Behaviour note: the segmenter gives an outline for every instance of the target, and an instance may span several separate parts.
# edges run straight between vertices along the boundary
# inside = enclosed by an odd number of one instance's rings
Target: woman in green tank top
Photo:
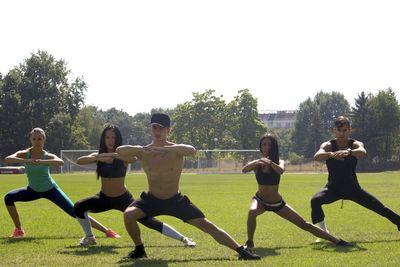
[[[49,166],[59,166],[64,163],[59,157],[44,150],[44,146],[46,137],[45,132],[40,128],[34,128],[30,133],[30,139],[32,146],[25,150],[21,150],[5,158],[6,164],[14,164],[19,163],[25,164],[25,168],[28,179],[28,186],[10,191],[4,197],[6,207],[15,226],[15,228],[11,236],[16,238],[25,236],[25,232],[22,228],[18,212],[14,202],[27,202],[42,198],[45,198],[53,202],[71,216],[76,218],[73,207],[73,203],[58,186],[51,176],[49,170]],[[106,234],[106,236],[113,237],[107,234],[113,230],[107,228],[97,221],[89,217],[91,221],[92,227]]]

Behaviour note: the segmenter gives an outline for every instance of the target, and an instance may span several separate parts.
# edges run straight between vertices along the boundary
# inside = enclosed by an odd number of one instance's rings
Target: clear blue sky
[[[153,107],[170,108],[191,99],[192,92],[201,92],[205,89],[214,89],[229,102],[240,89],[249,88],[251,93],[259,99],[258,110],[275,109],[296,109],[299,103],[321,90],[328,92],[334,90],[342,92],[351,103],[361,91],[375,93],[390,86],[399,95],[400,83],[400,1],[325,1],[321,0],[309,1],[237,1],[233,0],[173,1],[140,1],[118,0],[114,1],[42,0],[2,0],[0,22],[1,27],[0,70],[3,75],[39,49],[47,51],[57,58],[64,58],[75,76],[82,76],[89,85],[86,102],[104,109],[115,107],[131,114],[150,111]]]

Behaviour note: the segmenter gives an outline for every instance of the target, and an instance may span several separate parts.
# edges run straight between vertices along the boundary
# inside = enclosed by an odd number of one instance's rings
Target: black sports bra
[[[99,175],[104,178],[114,178],[125,177],[126,173],[126,167],[123,161],[122,161],[118,159],[114,159],[112,163],[108,164],[103,162],[98,162],[99,166]]]
[[[259,185],[278,185],[280,182],[280,174],[276,173],[271,167],[271,172],[263,172],[261,165],[260,167],[258,167],[255,174],[256,174],[256,178]]]

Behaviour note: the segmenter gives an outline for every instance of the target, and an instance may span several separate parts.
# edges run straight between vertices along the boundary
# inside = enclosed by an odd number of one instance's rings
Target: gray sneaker
[[[89,236],[87,237],[83,237],[80,241],[80,245],[83,246],[92,246],[97,244],[96,240],[94,236]]]
[[[196,246],[196,242],[194,241],[193,240],[193,239],[186,237],[185,236],[182,240],[183,243],[185,247],[189,247],[194,248]]]

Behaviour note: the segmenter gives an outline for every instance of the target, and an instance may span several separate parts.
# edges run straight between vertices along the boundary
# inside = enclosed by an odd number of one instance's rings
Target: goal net
[[[185,157],[183,164],[183,172],[198,173],[241,173],[243,165],[252,160],[260,158],[260,154],[259,150],[198,150],[195,155],[189,157]],[[61,172],[95,172],[96,168],[96,164],[78,165],[75,161],[80,157],[98,151],[96,150],[61,150],[61,159],[65,162],[61,169]],[[291,164],[289,161],[285,159],[285,166],[286,172],[322,172],[327,170],[323,163],[313,161],[312,159],[305,159],[299,163],[295,164]],[[128,171],[143,171],[140,164],[140,160],[134,164],[128,166]]]

